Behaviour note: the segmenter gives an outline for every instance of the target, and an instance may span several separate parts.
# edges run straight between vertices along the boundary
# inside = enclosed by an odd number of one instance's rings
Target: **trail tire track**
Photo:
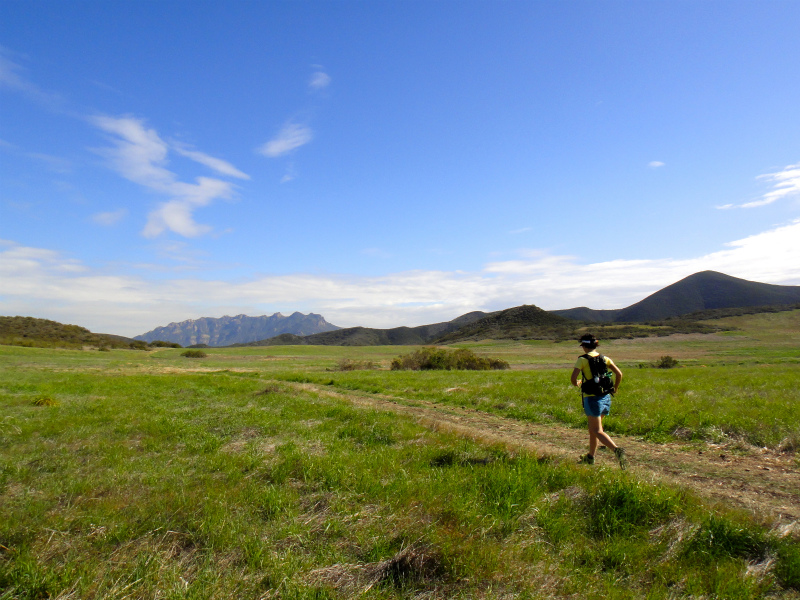
[[[689,489],[711,501],[744,509],[776,526],[800,530],[800,474],[794,454],[761,449],[729,449],[723,446],[709,444],[700,448],[680,443],[655,444],[610,432],[617,443],[625,448],[629,458],[629,470],[643,479],[661,481]],[[585,431],[552,424],[530,423],[489,414],[481,411],[386,395],[333,390],[329,387],[304,383],[288,385],[325,396],[345,399],[358,406],[403,414],[432,429],[449,431],[475,440],[506,445],[565,460],[575,460],[587,449],[588,435]],[[612,452],[598,452],[596,466],[587,468],[617,468]]]

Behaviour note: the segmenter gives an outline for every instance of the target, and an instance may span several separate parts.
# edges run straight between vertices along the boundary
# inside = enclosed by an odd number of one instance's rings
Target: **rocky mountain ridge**
[[[286,334],[305,336],[341,329],[326,321],[323,316],[313,313],[306,315],[299,312],[286,316],[280,313],[253,317],[242,314],[234,316],[224,316],[219,318],[205,317],[170,323],[166,326],[156,328],[134,338],[148,343],[157,340],[173,342],[186,346],[205,344],[212,347],[246,343]]]

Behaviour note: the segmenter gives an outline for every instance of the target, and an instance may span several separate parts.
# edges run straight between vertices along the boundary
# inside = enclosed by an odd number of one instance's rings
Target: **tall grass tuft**
[[[636,529],[651,528],[666,522],[678,512],[681,501],[680,493],[625,477],[615,479],[599,482],[596,488],[589,493],[586,504],[586,512],[589,532],[596,538],[609,538],[615,536],[626,536]]]
[[[711,515],[704,521],[687,546],[686,551],[691,554],[707,560],[724,557],[741,558],[752,560],[760,560],[764,558],[768,548],[768,540],[763,532],[750,525],[741,525],[729,519]]]

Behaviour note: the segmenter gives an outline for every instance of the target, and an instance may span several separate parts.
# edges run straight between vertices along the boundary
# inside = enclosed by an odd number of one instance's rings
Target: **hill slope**
[[[573,335],[579,324],[574,320],[551,313],[533,305],[524,305],[490,314],[472,323],[461,327],[457,330],[443,335],[435,340],[440,343],[450,343],[458,341],[489,339],[556,339]]]
[[[205,317],[198,319],[192,319],[156,328],[135,338],[148,342],[159,340],[179,343],[184,346],[203,344],[210,346],[227,346],[237,344],[243,344],[288,333],[303,336],[338,330],[338,327],[329,323],[320,315],[312,313],[305,315],[297,311],[288,317],[278,313],[268,316],[250,317],[242,314],[233,317],[229,316],[218,318]]]
[[[613,310],[594,310],[584,307],[552,311],[554,314],[578,320],[601,322],[636,322],[655,321],[701,311],[721,309],[774,305],[788,305],[800,302],[800,286],[782,286],[749,281],[713,271],[704,271],[687,277],[665,288],[626,308]]]
[[[19,346],[36,347],[78,348],[85,346],[92,346],[114,348],[130,348],[133,341],[135,346],[142,343],[121,336],[93,333],[87,329],[76,325],[70,325],[40,318],[17,316],[0,316],[0,344]]]
[[[295,335],[286,334],[246,344],[236,344],[250,346],[275,345],[327,345],[350,346],[391,345],[418,345],[427,344],[450,332],[457,331],[461,326],[468,325],[488,315],[478,310],[461,316],[451,321],[414,327],[400,327],[389,329],[379,329],[360,327],[345,328],[334,331],[319,333],[302,337]]]

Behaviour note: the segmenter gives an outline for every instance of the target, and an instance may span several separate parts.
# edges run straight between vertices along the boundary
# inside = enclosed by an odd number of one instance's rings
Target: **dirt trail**
[[[800,473],[794,455],[762,449],[729,451],[722,446],[709,444],[700,449],[679,443],[656,444],[643,442],[634,438],[613,434],[615,441],[626,449],[629,459],[629,469],[638,476],[647,479],[659,480],[687,488],[708,499],[745,509],[762,518],[780,525],[800,528]],[[539,454],[574,460],[586,449],[588,437],[586,432],[552,424],[535,424],[509,419],[475,410],[437,404],[432,402],[359,392],[332,391],[329,387],[309,384],[291,384],[322,395],[346,399],[359,406],[393,411],[411,416],[427,427],[450,431],[478,440],[503,443],[512,447],[524,448]],[[615,460],[610,452],[598,452],[596,466],[616,468]]]

